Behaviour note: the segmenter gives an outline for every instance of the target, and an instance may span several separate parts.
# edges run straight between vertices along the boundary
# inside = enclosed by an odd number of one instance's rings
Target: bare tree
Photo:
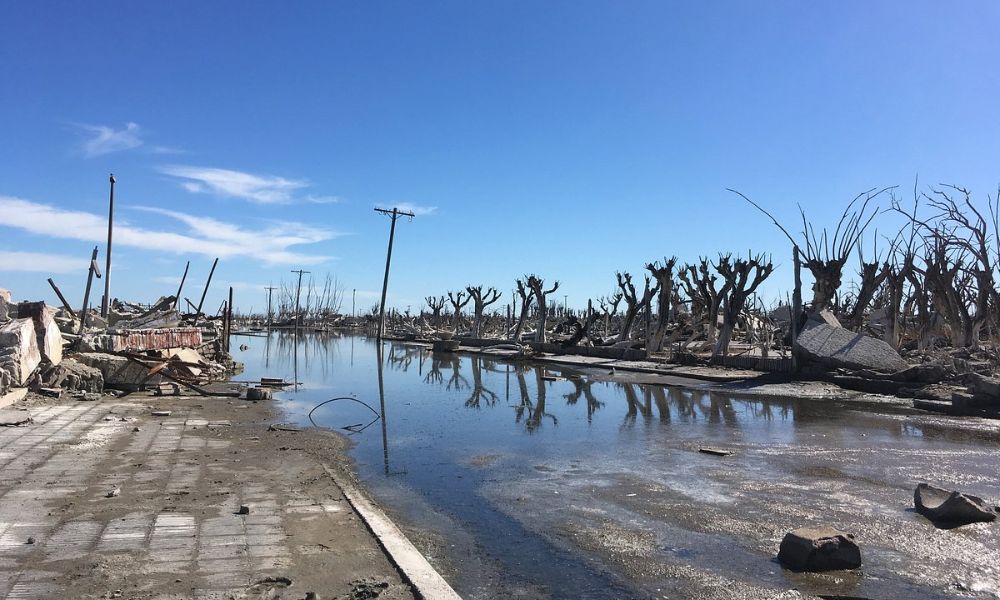
[[[737,319],[746,306],[748,298],[773,271],[773,264],[761,254],[745,259],[732,259],[732,255],[721,255],[715,267],[725,281],[724,288],[728,291],[723,297],[723,326],[712,355],[726,355]]]
[[[799,206],[803,229],[801,234],[805,244],[805,249],[795,240],[773,215],[743,194],[735,190],[728,190],[737,194],[771,219],[774,224],[782,231],[792,244],[813,276],[813,298],[810,309],[814,313],[829,308],[841,284],[843,267],[870,223],[878,213],[878,207],[872,203],[877,197],[894,188],[888,187],[876,192],[874,188],[856,196],[845,208],[832,235],[824,228],[818,236],[813,225],[809,222],[803,209]]]
[[[435,297],[431,296],[425,297],[425,301],[432,312],[431,318],[435,325],[439,323],[441,319],[441,312],[446,303],[446,299],[444,295]]]
[[[668,259],[664,258],[662,266],[659,262],[649,263],[646,266],[656,281],[658,290],[657,319],[652,333],[647,332],[647,338],[646,349],[647,353],[658,352],[662,349],[664,339],[672,317],[672,306],[674,291],[674,277],[673,273],[677,260],[676,256]]]
[[[705,327],[706,338],[709,343],[714,343],[716,339],[717,322],[721,299],[719,291],[716,287],[717,276],[709,270],[710,264],[707,258],[699,258],[699,265],[687,265],[679,271],[679,277],[684,285],[692,304],[692,314],[697,322],[704,323]]]
[[[492,287],[488,288],[484,295],[482,285],[474,287],[467,285],[466,290],[474,303],[474,317],[471,335],[476,338],[480,337],[484,308],[498,301],[501,295],[499,291]]]
[[[511,338],[516,342],[520,342],[520,337],[526,320],[529,314],[530,308],[533,298],[531,290],[527,288],[524,281],[517,279],[516,282],[517,293],[521,301],[521,309],[517,324],[512,334]],[[525,280],[529,279],[526,275]]]
[[[621,330],[617,339],[619,343],[628,340],[636,317],[640,309],[648,303],[657,290],[655,286],[651,287],[651,280],[649,276],[645,276],[645,287],[641,298],[637,297],[631,274],[617,271],[616,276],[617,282],[627,306]]]
[[[471,297],[466,296],[466,292],[462,291],[455,293],[449,291],[447,295],[454,309],[454,327],[457,333],[461,323],[461,310],[468,304],[471,299]]]
[[[604,316],[604,335],[606,338],[609,334],[610,320],[614,317],[617,312],[618,306],[623,298],[622,292],[618,291],[607,297],[602,297],[598,299],[599,306]]]
[[[546,342],[546,332],[545,328],[548,312],[546,302],[547,295],[556,291],[560,285],[557,280],[549,290],[544,290],[544,280],[534,275],[527,276],[527,286],[531,290],[538,305],[538,328],[536,332],[536,341],[542,343]]]

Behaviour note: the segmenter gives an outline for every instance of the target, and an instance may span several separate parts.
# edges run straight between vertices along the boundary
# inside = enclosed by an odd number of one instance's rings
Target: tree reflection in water
[[[597,410],[605,405],[595,397],[592,388],[595,381],[579,377],[570,380],[574,386],[574,391],[569,393],[564,396],[568,405],[575,405],[579,399],[581,395],[587,400],[587,422],[591,424],[593,415]]]
[[[556,416],[546,412],[546,383],[543,378],[544,370],[540,367],[530,367],[526,365],[515,365],[521,399],[519,404],[515,406],[515,422],[520,423],[524,421],[527,431],[533,433],[542,425],[544,417],[549,417],[554,425],[558,425],[558,420]],[[534,372],[536,384],[536,401],[532,402],[527,383],[526,374],[530,370]]]

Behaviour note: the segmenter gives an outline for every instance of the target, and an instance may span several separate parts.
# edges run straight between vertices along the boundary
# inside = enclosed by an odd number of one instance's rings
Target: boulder
[[[968,383],[968,391],[975,399],[980,404],[986,406],[993,406],[1000,407],[1000,379],[987,377],[977,373],[973,373],[969,376]]]
[[[9,373],[13,386],[24,386],[41,361],[42,357],[39,349],[33,320],[29,318],[21,318],[12,320],[0,327],[0,367]]]
[[[917,511],[936,524],[949,527],[955,527],[976,522],[988,522],[996,519],[996,514],[982,498],[954,491],[950,491],[921,482],[916,488],[914,494],[914,504]]]
[[[813,572],[859,568],[862,564],[860,550],[854,540],[854,536],[827,526],[799,528],[786,534],[780,545],[778,559],[783,565],[792,570]]]
[[[886,373],[892,373],[906,369],[910,366],[893,348],[883,341],[824,323],[820,324],[810,322],[795,342],[795,350],[803,361],[817,363],[831,368],[864,369]]]

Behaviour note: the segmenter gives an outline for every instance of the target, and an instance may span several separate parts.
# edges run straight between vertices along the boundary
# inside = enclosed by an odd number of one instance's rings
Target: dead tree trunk
[[[536,332],[536,341],[543,344],[546,340],[546,331],[545,329],[548,312],[546,304],[546,298],[548,294],[553,293],[557,290],[560,282],[556,281],[551,289],[547,290],[543,290],[544,284],[543,280],[534,275],[527,276],[527,284],[533,294],[538,306],[538,328]]]
[[[488,288],[484,295],[482,285],[474,287],[468,286],[466,289],[474,303],[474,317],[471,336],[476,338],[480,337],[483,314],[486,307],[496,302],[502,294],[492,287]]]
[[[608,297],[609,298],[602,297],[597,300],[604,316],[604,337],[608,337],[610,334],[610,320],[616,315],[619,303],[620,303],[623,297],[621,292],[617,292]]]
[[[740,259],[732,260],[730,255],[723,255],[719,260],[715,268],[725,281],[724,289],[728,289],[723,301],[723,327],[713,353],[715,356],[728,354],[728,349],[736,321],[746,305],[747,299],[757,288],[773,271],[773,264],[762,255],[750,257],[746,260]]]
[[[647,275],[645,278],[645,286],[643,294],[641,298],[637,297],[631,274],[619,272],[616,275],[617,282],[627,306],[622,325],[622,328],[617,339],[618,343],[624,342],[628,340],[636,318],[641,308],[647,304],[651,298],[656,292],[656,287],[651,287],[651,280]]]
[[[427,296],[425,300],[432,312],[432,322],[435,326],[439,324],[441,319],[441,312],[445,305],[446,301],[445,296],[437,296],[439,297]]]
[[[658,289],[657,316],[655,325],[652,332],[647,334],[646,353],[661,352],[664,339],[672,317],[672,306],[674,291],[674,284],[673,271],[677,261],[676,257],[664,259],[662,267],[659,263],[649,263],[645,266],[656,280]]]
[[[859,332],[864,322],[864,317],[876,292],[882,285],[888,274],[888,264],[883,265],[880,269],[878,261],[867,263],[861,259],[861,284],[852,310],[842,321],[843,327]]]
[[[526,288],[524,281],[516,279],[517,293],[521,300],[521,309],[516,327],[512,335],[513,342],[520,342],[520,338],[526,321],[529,314],[532,301],[532,294],[530,290]]]
[[[455,332],[457,335],[461,322],[461,310],[468,304],[472,297],[467,297],[465,292],[461,291],[454,293],[449,291],[447,294],[454,310],[454,326]]]

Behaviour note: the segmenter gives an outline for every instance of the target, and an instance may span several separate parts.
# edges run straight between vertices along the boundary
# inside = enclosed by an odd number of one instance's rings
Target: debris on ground
[[[364,578],[352,582],[352,588],[350,592],[340,597],[338,600],[365,600],[377,598],[391,586],[387,581],[371,578]]]
[[[818,572],[834,570],[856,569],[862,565],[860,550],[852,535],[827,526],[803,527],[787,533],[781,543],[777,559],[785,566],[795,571]]]
[[[956,491],[951,491],[921,482],[914,491],[914,505],[916,510],[940,528],[952,528],[977,522],[990,522],[996,520],[997,514],[982,498]]]

